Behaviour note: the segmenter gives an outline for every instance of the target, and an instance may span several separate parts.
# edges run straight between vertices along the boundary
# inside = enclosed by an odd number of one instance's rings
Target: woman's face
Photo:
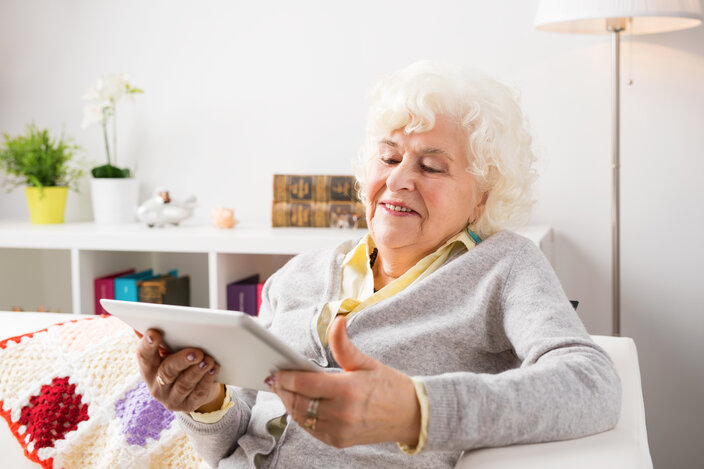
[[[472,175],[467,170],[470,166],[470,155],[466,155],[466,136],[461,127],[444,116],[438,116],[434,128],[428,132],[407,134],[397,130],[379,142],[376,156],[367,164],[365,194],[367,201],[366,216],[371,236],[378,248],[413,250],[420,256],[432,252],[466,226],[469,221],[478,217],[483,207],[482,196]]]

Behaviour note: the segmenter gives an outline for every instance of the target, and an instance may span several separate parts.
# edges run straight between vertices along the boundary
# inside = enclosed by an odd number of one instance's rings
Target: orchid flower
[[[116,143],[117,139],[116,128],[116,105],[127,100],[133,102],[134,94],[144,91],[134,86],[129,76],[125,74],[114,74],[101,77],[95,86],[88,89],[82,98],[89,103],[84,108],[82,127],[85,128],[94,123],[99,123],[103,129],[107,159],[107,166],[112,166],[113,160],[117,165],[117,150]],[[108,124],[111,119],[113,124],[112,162],[111,159],[111,151],[108,139]]]

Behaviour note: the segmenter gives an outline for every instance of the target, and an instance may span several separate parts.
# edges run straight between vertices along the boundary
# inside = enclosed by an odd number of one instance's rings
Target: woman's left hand
[[[329,335],[330,347],[337,363],[343,368],[344,373],[334,374],[310,372],[282,371],[274,373],[270,387],[283,401],[289,416],[312,435],[326,444],[341,448],[355,445],[397,441],[414,447],[417,443],[420,430],[420,408],[413,383],[410,377],[363,354],[347,337],[345,318],[337,317]]]

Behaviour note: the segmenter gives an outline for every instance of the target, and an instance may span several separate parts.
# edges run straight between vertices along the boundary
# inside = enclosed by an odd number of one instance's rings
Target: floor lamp
[[[540,0],[535,19],[535,27],[543,31],[584,34],[610,34],[612,46],[612,140],[613,165],[612,221],[612,330],[614,336],[620,336],[620,244],[619,233],[620,221],[619,176],[620,164],[619,160],[620,84],[620,34],[626,31],[630,34],[649,34],[690,28],[699,25],[702,21],[702,9],[700,0]]]

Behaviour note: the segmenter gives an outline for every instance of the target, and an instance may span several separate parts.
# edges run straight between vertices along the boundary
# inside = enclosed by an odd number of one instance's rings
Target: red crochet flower
[[[42,385],[39,396],[31,396],[29,405],[22,408],[19,424],[27,426],[26,434],[34,441],[35,450],[46,447],[53,446],[54,441],[63,439],[66,433],[76,430],[78,422],[88,420],[88,408],[86,404],[81,405],[82,395],[75,393],[75,384],[68,384],[69,377],[60,378],[54,377],[51,385]]]

